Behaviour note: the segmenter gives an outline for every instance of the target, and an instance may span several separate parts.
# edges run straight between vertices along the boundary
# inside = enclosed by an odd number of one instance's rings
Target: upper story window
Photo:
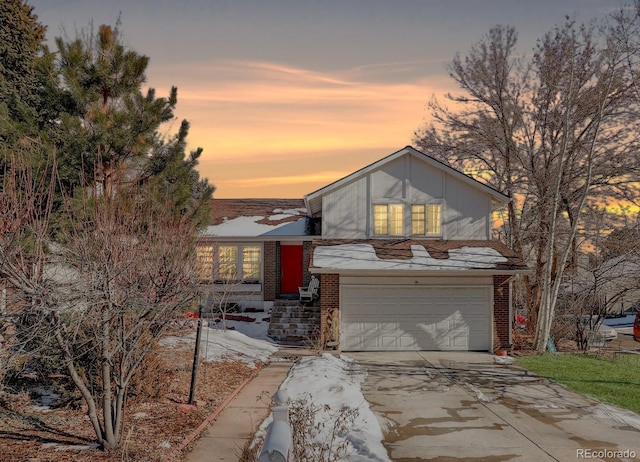
[[[261,256],[261,246],[248,244],[244,245],[226,245],[212,246],[199,246],[197,250],[198,262],[198,274],[201,281],[209,282],[216,281],[242,281],[244,282],[261,280],[261,269],[262,265]]]
[[[376,204],[374,207],[374,235],[404,235],[404,204]]]
[[[414,204],[406,207],[410,207],[410,215],[407,211],[407,218],[410,219],[410,234],[416,236],[438,236],[442,235],[442,204]],[[405,204],[375,204],[373,207],[373,234],[377,236],[405,236],[405,218]]]
[[[415,204],[411,206],[411,231],[412,235],[418,235],[437,236],[442,234],[441,221],[442,221],[441,212],[442,206],[439,204],[430,204],[426,205],[422,204]]]

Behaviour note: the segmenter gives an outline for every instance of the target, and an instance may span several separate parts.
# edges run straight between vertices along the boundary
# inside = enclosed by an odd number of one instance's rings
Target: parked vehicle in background
[[[633,334],[634,340],[635,340],[640,342],[640,311],[637,311],[633,326]]]
[[[604,318],[596,315],[591,316],[586,316],[582,317],[581,321],[586,331],[592,331],[592,336],[596,336],[604,340],[609,341],[617,338],[617,331],[613,327],[603,324]]]

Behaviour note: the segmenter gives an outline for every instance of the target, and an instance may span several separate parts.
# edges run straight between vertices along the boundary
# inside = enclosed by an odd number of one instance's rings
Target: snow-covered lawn
[[[227,321],[227,330],[215,326],[220,324],[211,323],[211,327],[204,325],[201,336],[200,353],[205,361],[235,360],[244,362],[253,367],[256,362],[267,363],[272,354],[279,349],[267,336],[268,322],[262,321],[266,313],[255,313],[250,315],[257,320],[252,323],[236,321]],[[159,342],[162,346],[194,348],[196,335],[196,330],[183,337],[165,337]]]

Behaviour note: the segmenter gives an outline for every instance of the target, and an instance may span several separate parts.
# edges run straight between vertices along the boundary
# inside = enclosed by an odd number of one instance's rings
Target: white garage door
[[[470,350],[485,351],[489,350],[491,339],[491,287],[437,287],[395,286],[342,286],[341,291],[341,348],[346,351],[373,350]]]

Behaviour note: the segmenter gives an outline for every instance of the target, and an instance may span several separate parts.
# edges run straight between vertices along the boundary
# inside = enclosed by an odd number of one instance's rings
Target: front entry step
[[[271,310],[268,336],[277,342],[290,345],[297,345],[306,346],[317,343],[320,329],[320,307],[314,306],[303,306],[297,301],[293,301],[277,300]]]

